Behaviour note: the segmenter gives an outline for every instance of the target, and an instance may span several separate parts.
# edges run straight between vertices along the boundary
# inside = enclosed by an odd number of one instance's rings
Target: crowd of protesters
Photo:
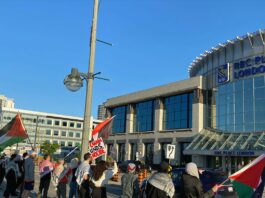
[[[117,163],[113,162],[113,167],[112,169],[106,161],[100,161],[94,166],[92,171],[91,165],[92,161],[90,153],[86,153],[83,157],[83,160],[80,164],[78,158],[73,158],[68,166],[63,159],[59,159],[56,163],[51,162],[51,155],[45,155],[42,161],[38,164],[40,181],[37,196],[37,198],[47,198],[48,194],[49,188],[55,188],[58,198],[67,198],[65,197],[74,198],[103,198],[107,197],[106,186],[108,182],[118,171]],[[21,156],[17,154],[12,154],[9,158],[3,154],[0,159],[0,187],[4,179],[6,180],[5,190],[3,196],[6,198],[13,196],[21,198],[27,198],[30,196],[30,192],[34,190],[35,163],[37,154],[35,151],[29,151]],[[69,186],[69,194],[67,194],[67,186]]]
[[[105,161],[98,161],[95,166],[91,167],[92,159],[90,154],[86,153],[83,157],[83,161],[81,162],[76,158],[72,159],[68,166],[63,159],[59,159],[56,163],[51,162],[51,156],[45,155],[43,159],[39,164],[40,183],[37,195],[38,198],[47,198],[48,192],[50,187],[50,183],[52,183],[52,188],[56,188],[57,198],[107,198],[106,186],[108,182],[118,171],[117,163],[115,161],[111,164]],[[6,186],[3,197],[8,198],[14,196],[22,198],[28,198],[31,191],[34,190],[34,181],[35,159],[38,154],[34,151],[30,151],[22,156],[13,153],[8,159],[4,154],[0,157],[0,186],[3,181],[5,176],[6,182]],[[121,179],[121,186],[122,192],[120,196],[122,198],[171,198],[176,197],[176,191],[171,177],[169,173],[170,169],[170,165],[166,162],[162,162],[158,171],[152,174],[146,181],[144,189],[140,188],[137,176],[135,173],[136,165],[130,162],[127,167],[127,173],[124,174]],[[220,186],[215,186],[207,192],[204,192],[199,177],[199,173],[196,164],[192,163],[186,164],[185,172],[182,177],[183,187],[182,197],[187,198],[212,198]],[[66,193],[67,186],[69,186],[69,194]]]

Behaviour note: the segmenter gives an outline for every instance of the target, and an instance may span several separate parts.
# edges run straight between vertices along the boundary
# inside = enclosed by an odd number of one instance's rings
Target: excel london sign
[[[218,67],[217,76],[218,83],[224,83],[230,81],[230,77],[233,77],[234,80],[243,78],[256,75],[263,73],[265,73],[265,56],[254,56],[256,57],[247,58],[247,59],[232,63],[228,63],[224,65],[222,65]],[[231,75],[230,73],[231,70]]]

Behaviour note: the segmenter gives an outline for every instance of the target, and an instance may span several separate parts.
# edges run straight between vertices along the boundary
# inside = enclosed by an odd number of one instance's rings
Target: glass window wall
[[[216,127],[211,127],[221,130],[232,132],[250,132],[254,131],[257,132],[265,130],[265,81],[264,76],[256,76],[258,77],[245,79],[227,83],[218,87],[216,94]],[[214,116],[212,111],[209,117]],[[212,103],[210,108],[214,108]]]
[[[192,109],[193,97],[193,93],[185,93],[187,94],[175,95],[177,96],[172,96],[165,98],[164,105],[164,111],[163,122],[164,122],[163,126],[165,130],[171,129],[192,128]]]
[[[112,111],[112,115],[115,116],[114,118],[112,130],[113,133],[125,133],[126,129],[126,118],[127,110],[127,106],[121,106],[119,107],[113,108]]]
[[[147,101],[139,103],[137,103],[135,107],[134,126],[134,131],[140,132],[147,131],[153,131],[154,127],[154,102],[152,99],[151,101]]]

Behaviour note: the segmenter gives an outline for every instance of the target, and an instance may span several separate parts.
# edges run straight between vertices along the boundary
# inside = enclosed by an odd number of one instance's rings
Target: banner
[[[104,143],[102,139],[103,138],[98,138],[98,139],[90,143],[90,147],[89,151],[91,154],[93,159],[95,159],[105,154],[106,154],[106,149],[104,145]]]

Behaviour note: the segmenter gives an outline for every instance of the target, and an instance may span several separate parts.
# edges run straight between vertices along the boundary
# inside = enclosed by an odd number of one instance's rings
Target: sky
[[[101,0],[98,19],[97,39],[112,43],[112,47],[96,42],[95,72],[102,72],[102,77],[111,78],[110,82],[95,79],[93,88],[92,115],[96,118],[98,105],[110,98],[189,78],[188,67],[194,59],[206,50],[230,39],[265,28],[264,0],[144,0]],[[0,94],[15,99],[15,108],[77,116],[83,116],[85,100],[85,87],[76,92],[71,92],[66,89],[63,83],[65,76],[70,73],[72,67],[76,67],[81,72],[88,72],[90,30],[93,12],[93,0],[0,0]]]

